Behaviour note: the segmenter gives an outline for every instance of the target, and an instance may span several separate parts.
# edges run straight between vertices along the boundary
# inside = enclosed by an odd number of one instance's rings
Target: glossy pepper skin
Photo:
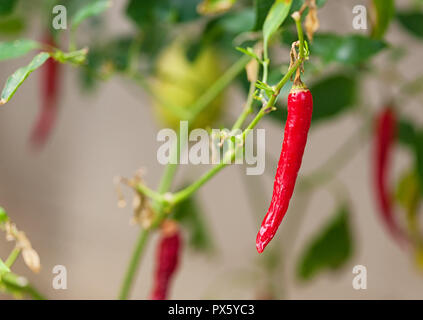
[[[288,97],[288,115],[285,127],[284,136],[280,158],[278,165],[274,182],[273,193],[271,203],[262,223],[256,239],[256,247],[258,252],[262,253],[265,248],[274,236],[283,218],[287,211],[294,189],[298,173],[300,168],[310,126],[312,117],[313,103],[311,92],[302,84],[294,85]]]
[[[181,246],[181,236],[179,230],[174,230],[171,234],[165,235],[167,234],[162,235],[159,243],[157,255],[157,259],[155,275],[154,284],[153,290],[151,296],[151,300],[166,300],[168,295],[169,288],[170,282],[178,266]]]
[[[395,143],[396,129],[396,117],[392,107],[386,107],[377,115],[375,133],[375,151],[374,172],[375,190],[378,204],[382,217],[391,233],[396,239],[401,241],[404,240],[402,232],[394,218],[391,196],[388,185],[388,180],[393,147]]]
[[[52,58],[49,58],[42,67],[41,90],[41,109],[37,120],[31,134],[31,143],[33,147],[40,148],[45,144],[52,131],[57,116],[60,81],[60,63]],[[55,42],[49,31],[44,39],[44,43],[51,46],[55,46]]]

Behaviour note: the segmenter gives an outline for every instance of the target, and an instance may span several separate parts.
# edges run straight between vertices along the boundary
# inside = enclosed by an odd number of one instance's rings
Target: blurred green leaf
[[[394,0],[373,0],[373,6],[375,13],[375,18],[376,20],[372,30],[372,37],[376,39],[382,39],[387,31],[392,19],[395,14],[395,5]]]
[[[311,53],[314,55],[320,56],[324,63],[338,62],[349,65],[355,65],[366,61],[378,53],[387,46],[385,43],[381,41],[372,39],[361,35],[346,35],[324,34],[317,34],[311,48]]]
[[[40,67],[46,62],[49,57],[50,59],[50,53],[42,52],[33,58],[29,65],[26,66],[19,69],[7,79],[7,81],[1,95],[0,104],[1,105],[6,103],[12,98],[16,91],[19,87],[31,73]]]
[[[203,0],[198,7],[198,11],[203,15],[209,15],[221,13],[225,12],[231,9],[234,4],[235,4],[236,0]]]
[[[112,2],[109,0],[96,0],[92,2],[90,2],[76,12],[72,19],[72,23],[71,28],[74,30],[85,20],[92,17],[99,15],[102,13],[112,5]]]
[[[325,269],[337,270],[342,267],[351,256],[353,251],[353,246],[351,232],[349,222],[349,212],[346,207],[342,207],[323,230],[314,237],[304,252],[297,267],[297,275],[303,280],[310,280],[317,274]]]
[[[136,40],[133,36],[127,35],[123,35],[111,40],[110,42],[90,47],[84,68],[81,68],[82,86],[83,89],[93,89],[98,80],[106,79],[115,72],[123,72],[127,70],[129,63],[130,55],[134,53],[135,57],[133,58],[138,58],[141,52],[132,52],[131,54],[132,46]]]
[[[192,196],[179,204],[175,209],[173,217],[182,224],[189,230],[190,236],[189,243],[192,248],[199,251],[211,251],[213,248],[213,242],[210,235],[207,225],[204,220],[204,216],[200,207],[194,196]]]
[[[0,207],[0,224],[7,222],[9,218],[4,208]]]
[[[167,4],[167,1],[160,0],[154,1],[148,1],[130,0],[127,7],[126,12],[127,16],[134,22],[135,22],[137,26],[141,28],[145,25],[149,25],[153,24],[158,20],[170,20],[169,15]],[[163,19],[164,15],[167,17]]]
[[[256,31],[261,30],[266,17],[274,1],[275,0],[254,0],[255,16],[255,24],[253,30]]]
[[[212,45],[226,51],[226,55],[234,57],[234,55],[239,56],[234,49],[234,39],[242,33],[251,31],[254,25],[255,14],[251,7],[246,9],[238,10],[229,12],[221,16],[213,18],[206,24],[199,40],[200,40],[202,46],[207,45]],[[255,41],[249,41],[247,40],[243,42],[243,46],[253,46]]]
[[[2,18],[0,20],[0,33],[6,35],[14,35],[19,33],[23,31],[25,27],[25,23],[23,18],[16,16],[10,16],[12,17]]]
[[[253,27],[254,23],[254,11],[247,9],[235,13],[231,13],[224,16],[219,20],[219,25],[224,31],[229,33],[233,35],[237,35],[241,33],[249,30]]]
[[[357,94],[357,85],[356,80],[353,76],[344,74],[332,74],[317,82],[313,83],[310,89],[313,96],[313,112],[312,123],[315,124],[320,121],[330,119],[347,110],[354,105]]]
[[[413,124],[409,121],[403,118],[401,118],[398,122],[398,138],[399,142],[405,145],[410,147],[414,147],[414,142],[416,138],[416,131]]]
[[[423,187],[423,130],[420,130],[420,131],[416,133],[416,139],[414,140],[415,152],[415,156],[417,167],[417,171],[420,182],[420,186],[421,184]],[[421,194],[423,194],[423,188],[420,188]]]
[[[278,29],[283,23],[287,17],[290,10],[292,4],[292,0],[276,0],[270,9],[267,15],[263,24],[263,37],[264,47],[267,48],[269,41],[271,37]]]
[[[195,19],[199,17],[199,15],[196,9],[201,0],[160,0],[150,1],[130,0],[127,7],[126,12],[127,16],[140,28],[147,26],[150,26],[162,24],[166,22],[187,22]]]
[[[420,38],[423,38],[423,12],[417,11],[402,11],[397,13],[397,18],[401,25],[409,32],[413,35]]]
[[[399,181],[397,185],[396,194],[396,198],[399,204],[408,212],[415,212],[419,201],[420,195],[420,186],[419,179],[415,170],[405,172],[402,176]]]
[[[0,42],[0,61],[20,57],[30,52],[31,51],[40,47],[39,43],[32,40],[23,39],[21,40],[17,40],[9,42]]]
[[[17,0],[1,0],[0,3],[0,16],[3,15],[8,15],[12,13],[17,3]]]

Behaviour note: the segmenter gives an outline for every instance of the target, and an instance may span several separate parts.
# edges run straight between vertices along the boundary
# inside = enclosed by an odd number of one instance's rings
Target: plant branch
[[[21,251],[20,249],[15,247],[12,251],[9,256],[5,262],[5,265],[10,268],[11,268],[14,263],[18,257]]]
[[[171,200],[171,204],[174,205],[184,200],[190,196],[214,176],[222,169],[232,162],[236,154],[239,147],[236,147],[234,152],[228,153],[225,157],[222,162],[215,166],[207,172],[196,181],[189,186],[182,190],[174,194]],[[253,128],[254,128],[267,112],[273,108],[277,98],[282,88],[301,64],[303,60],[299,59],[288,71],[278,84],[275,89],[275,93],[271,97],[267,103],[267,104],[263,106],[256,116],[242,133],[242,142],[244,142],[247,136]]]
[[[144,229],[142,229],[140,233],[134,249],[134,251],[128,266],[121,288],[118,299],[122,300],[126,300],[128,298],[130,290],[132,286],[134,278],[139,266],[140,261],[143,251],[148,239],[149,231]]]
[[[247,101],[243,110],[241,114],[234,124],[231,130],[232,132],[236,130],[241,128],[249,114],[250,114],[254,111],[253,110],[252,106],[254,101],[255,85],[256,85],[255,81],[251,81],[250,83],[249,90],[247,98]]]

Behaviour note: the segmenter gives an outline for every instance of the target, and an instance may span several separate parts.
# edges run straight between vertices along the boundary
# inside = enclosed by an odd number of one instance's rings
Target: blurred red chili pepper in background
[[[272,198],[270,206],[257,235],[256,242],[257,251],[261,253],[274,236],[283,218],[287,211],[294,189],[297,177],[302,161],[312,117],[313,107],[313,103],[312,94],[299,79],[294,85],[288,97],[288,116],[285,128],[282,150],[279,161],[275,178]]]
[[[406,239],[403,233],[394,217],[392,199],[392,195],[389,189],[388,184],[389,172],[392,154],[392,150],[394,146],[397,126],[396,116],[392,107],[388,106],[383,109],[377,116],[376,120],[375,143],[374,173],[375,189],[378,205],[383,219],[392,235],[401,242]]]
[[[166,300],[168,295],[170,283],[175,272],[178,266],[181,247],[181,237],[178,225],[172,221],[165,221],[163,224],[161,238],[158,247],[154,285],[151,296],[151,300]]]
[[[60,63],[50,57],[42,67],[41,74],[42,75],[41,82],[41,107],[39,115],[32,132],[30,140],[33,146],[39,148],[45,144],[54,126],[57,115],[59,99],[60,77]],[[44,37],[44,44],[52,46],[56,46],[55,41],[49,30]]]

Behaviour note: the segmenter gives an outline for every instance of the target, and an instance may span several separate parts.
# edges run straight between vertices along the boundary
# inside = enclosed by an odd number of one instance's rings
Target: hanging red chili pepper
[[[57,116],[60,81],[60,63],[50,57],[42,67],[41,92],[41,109],[37,120],[31,135],[31,144],[36,147],[41,147],[44,145],[52,131]],[[44,42],[46,45],[55,46],[55,42],[50,32],[48,31],[44,38]]]
[[[377,116],[376,122],[375,153],[375,159],[374,163],[375,169],[375,190],[377,197],[378,204],[382,217],[393,236],[398,240],[404,240],[402,232],[394,218],[391,196],[388,185],[388,180],[391,158],[395,140],[396,130],[396,117],[392,107],[385,107]]]
[[[162,235],[158,246],[156,267],[154,285],[151,296],[151,300],[166,300],[168,295],[170,282],[178,266],[180,252],[181,250],[181,237],[179,229],[176,223],[172,221],[164,221],[162,229]]]
[[[257,236],[256,241],[257,252],[261,253],[274,236],[283,218],[287,211],[294,189],[298,172],[300,168],[310,126],[312,117],[313,105],[313,101],[311,93],[299,78],[295,82],[293,87],[289,93],[287,106],[288,110],[288,115],[285,127],[282,149],[275,178],[272,198],[271,203]]]

